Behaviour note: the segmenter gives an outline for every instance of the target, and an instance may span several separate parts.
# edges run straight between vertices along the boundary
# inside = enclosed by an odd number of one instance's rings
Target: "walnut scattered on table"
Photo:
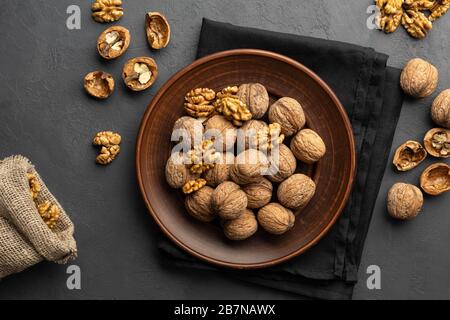
[[[100,152],[96,159],[97,164],[105,165],[110,164],[116,157],[120,151],[121,136],[117,133],[110,131],[104,131],[97,133],[93,140],[93,144],[101,147]]]

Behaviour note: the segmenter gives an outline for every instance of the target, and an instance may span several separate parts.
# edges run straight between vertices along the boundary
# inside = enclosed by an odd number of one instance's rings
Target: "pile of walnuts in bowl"
[[[172,141],[178,142],[166,163],[165,172],[167,182],[173,189],[181,189],[185,195],[185,207],[190,216],[203,222],[219,221],[226,238],[233,240],[244,240],[254,235],[260,225],[269,234],[281,235],[291,229],[294,225],[296,217],[314,196],[316,188],[315,182],[308,176],[297,172],[297,160],[310,165],[318,161],[326,154],[326,146],[321,137],[314,131],[305,127],[306,121],[303,108],[297,100],[289,97],[282,97],[271,105],[267,90],[261,83],[246,83],[239,86],[230,85],[218,91],[208,88],[196,88],[187,93],[185,97],[184,109],[187,115],[180,118],[173,124]]]

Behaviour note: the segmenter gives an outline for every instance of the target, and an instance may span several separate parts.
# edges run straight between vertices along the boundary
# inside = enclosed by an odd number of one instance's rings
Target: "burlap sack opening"
[[[73,236],[74,226],[60,204],[50,192],[28,159],[22,156],[12,156],[0,161],[0,279],[8,275],[19,272],[41,261],[46,260],[58,263],[64,263],[76,257],[77,253],[76,243]],[[48,200],[60,208],[60,217],[54,229],[50,230],[44,222],[38,212],[30,193],[27,171],[35,174],[41,185],[42,189],[37,199],[38,204]]]

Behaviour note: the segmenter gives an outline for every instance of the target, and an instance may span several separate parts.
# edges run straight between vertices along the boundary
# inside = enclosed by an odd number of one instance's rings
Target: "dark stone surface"
[[[70,292],[66,287],[66,267],[45,262],[20,274],[9,277],[0,283],[0,299],[19,298],[65,298],[74,299],[107,298],[171,298],[190,299],[194,298],[275,299],[298,298],[293,295],[236,281],[217,273],[173,268],[164,263],[154,244],[159,231],[147,213],[139,194],[134,171],[134,145],[141,117],[156,90],[175,72],[194,59],[202,16],[237,24],[349,42],[372,47],[391,56],[390,65],[400,67],[410,58],[417,56],[432,60],[441,71],[439,90],[450,87],[448,31],[450,27],[450,15],[439,20],[426,40],[414,41],[402,29],[390,36],[366,27],[367,8],[373,1],[319,1],[293,0],[265,2],[255,0],[231,1],[212,0],[205,2],[189,0],[180,1],[124,0],[125,14],[119,24],[131,29],[132,42],[124,57],[108,62],[102,61],[95,49],[96,38],[106,26],[95,22],[90,17],[89,1],[49,0],[18,1],[4,0],[0,12],[0,158],[20,153],[30,158],[75,223],[80,257],[74,262],[82,269],[82,290]],[[413,221],[406,223],[395,223],[386,216],[385,197],[388,188],[396,181],[417,183],[421,170],[432,161],[428,159],[419,169],[398,175],[388,164],[377,202],[362,261],[359,282],[355,290],[354,299],[426,298],[450,298],[450,283],[448,245],[450,241],[449,194],[436,198],[426,197],[423,214]],[[119,77],[125,59],[139,55],[150,55],[158,61],[160,76],[153,88],[140,94],[127,91]],[[406,100],[394,140],[394,148],[408,138],[420,140],[432,124],[428,114],[432,97],[418,101]],[[144,14],[148,11],[160,11],[166,14],[172,26],[173,36],[169,47],[159,52],[152,52],[148,49],[143,28]],[[116,130],[123,135],[122,152],[111,166],[101,167],[94,164],[96,151],[89,142],[96,132],[105,129]],[[85,73],[99,68],[112,73],[116,80],[116,91],[108,100],[99,102],[87,96],[81,86]],[[82,10],[81,30],[67,30],[66,25],[66,8],[71,4],[78,4]],[[380,266],[382,274],[382,290],[366,289],[366,267],[373,264]]]

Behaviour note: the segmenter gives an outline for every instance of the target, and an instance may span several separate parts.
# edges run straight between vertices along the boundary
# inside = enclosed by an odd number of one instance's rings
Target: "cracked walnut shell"
[[[257,219],[262,228],[271,234],[280,235],[286,232],[291,229],[294,225],[295,221],[295,217],[292,211],[284,207],[278,203],[271,203],[261,208],[258,212]]]
[[[152,58],[146,57],[138,57],[128,60],[124,65],[122,73],[122,77],[125,83],[128,88],[134,91],[141,91],[146,89],[153,85],[158,75],[158,70],[156,62]]]
[[[123,15],[122,0],[97,0],[91,5],[92,15],[93,19],[98,22],[104,23],[116,21],[120,19]]]
[[[424,145],[429,154],[435,157],[442,158],[446,158],[450,156],[450,130],[445,129],[441,128],[433,128],[426,133],[424,139]]]
[[[271,123],[277,123],[281,125],[281,133],[288,137],[293,135],[301,129],[302,129],[306,122],[304,113],[303,109],[298,101],[292,98],[287,97],[283,97],[270,106],[268,114],[269,119]]]
[[[170,26],[165,16],[158,12],[147,12],[145,19],[145,28],[148,42],[151,48],[156,49],[160,49],[165,48],[168,44],[170,40],[171,31]]]
[[[423,191],[428,194],[434,196],[439,195],[450,190],[450,166],[444,163],[437,163],[431,165],[425,169],[420,178],[420,185]]]
[[[266,89],[262,84],[256,83],[247,83],[239,86],[238,90],[237,95],[242,102],[244,102],[247,107],[250,111],[253,119],[259,119],[263,117],[267,111],[269,106],[269,97],[268,93]]]
[[[423,203],[423,195],[420,189],[413,185],[404,183],[395,183],[390,189],[388,193],[387,200],[387,209],[390,216],[396,219],[405,220],[412,219],[416,217],[419,213],[422,207]]]
[[[303,174],[295,174],[290,177],[282,182],[279,186],[277,192],[278,201],[284,206],[291,209],[298,210],[304,208],[310,201],[315,194],[316,186],[313,180],[309,177]]]
[[[235,182],[227,181],[220,184],[214,191],[212,198],[212,207],[214,211],[218,214],[221,219],[226,220],[236,219],[243,213],[247,206],[247,196]]]
[[[253,212],[250,210],[246,209],[238,218],[231,220],[225,221],[223,224],[223,230],[226,237],[231,240],[244,240],[250,237],[255,234],[258,228],[258,223]]]
[[[268,165],[268,160],[264,153],[260,151],[254,149],[250,149],[242,152],[235,158],[235,162],[230,170],[230,176],[233,181],[240,185],[243,185],[251,183],[258,182],[263,179],[263,175],[267,169]]]
[[[400,84],[404,92],[409,95],[416,98],[423,98],[431,95],[435,90],[437,86],[438,82],[439,74],[437,68],[428,62],[420,58],[416,58],[409,61],[404,68],[401,74]]]
[[[310,129],[304,129],[299,132],[296,135],[291,141],[290,147],[292,151],[296,158],[305,163],[311,164],[318,161],[325,155],[326,151],[326,147],[324,142],[320,136],[314,131]]]
[[[97,49],[99,53],[103,58],[108,60],[117,58],[123,54],[128,48],[130,43],[131,37],[129,30],[123,27],[119,26],[113,26],[108,28],[101,33],[97,40]]]
[[[114,80],[111,74],[101,71],[95,71],[87,74],[84,79],[84,87],[87,93],[94,97],[101,99],[106,99],[111,95],[114,90],[115,84]]]
[[[185,199],[185,206],[189,214],[196,219],[203,222],[211,222],[215,217],[215,213],[213,212],[211,203],[213,191],[215,190],[210,187],[206,186],[196,192],[188,195]]]
[[[238,86],[230,86],[223,89],[217,93],[217,98],[214,104],[216,111],[222,114],[226,119],[230,121],[236,126],[242,126],[245,121],[251,121],[252,115],[245,103],[241,101],[237,95],[238,91]]]
[[[197,88],[192,90],[186,94],[185,99],[184,107],[186,112],[191,116],[195,118],[207,118],[214,113],[215,109],[214,105],[213,105],[216,95],[214,90],[207,88]]]
[[[244,185],[240,188],[246,193],[248,201],[247,207],[251,209],[256,209],[260,208],[264,206],[270,202],[272,197],[273,189],[272,183],[266,178],[262,178],[262,180],[258,182]]]
[[[401,19],[403,14],[402,3],[403,5],[403,0],[376,0],[376,4],[380,11],[380,15],[377,22],[380,28],[386,33],[391,33],[395,31],[401,23]]]
[[[422,39],[427,35],[428,31],[432,29],[432,22],[422,12],[415,10],[407,10],[403,13],[402,20],[402,24],[410,36],[411,36],[417,39]]]
[[[427,152],[420,143],[415,141],[409,140],[397,148],[393,159],[393,163],[397,170],[402,171],[407,171],[412,169],[419,165],[427,156]]]
[[[431,116],[434,122],[440,126],[445,128],[450,129],[450,88],[440,93],[435,99],[432,105],[431,112]]]

